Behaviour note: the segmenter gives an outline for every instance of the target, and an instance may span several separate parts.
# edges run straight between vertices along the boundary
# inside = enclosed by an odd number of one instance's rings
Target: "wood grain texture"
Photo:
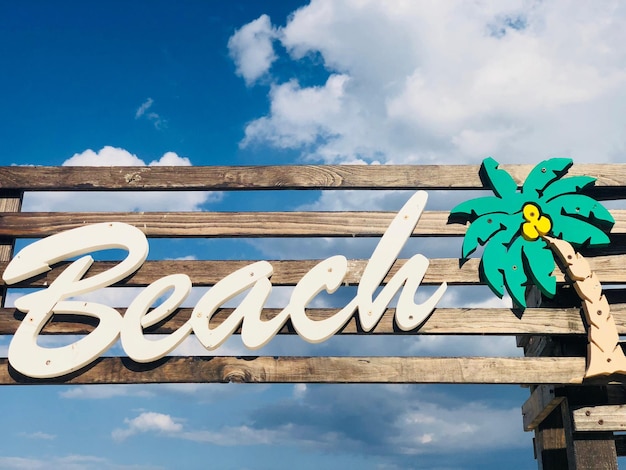
[[[184,260],[180,261],[167,260],[163,261],[147,261],[134,273],[115,285],[132,287],[145,286],[166,275],[180,273],[188,274],[195,286],[211,286],[236,270],[244,268],[249,265],[251,261],[234,260]],[[450,285],[475,285],[482,284],[478,271],[480,260],[475,258],[469,260],[461,266],[458,259],[442,258],[431,260],[422,285],[438,285],[445,281]],[[271,280],[274,286],[294,286],[319,260],[268,260],[274,270]],[[590,265],[603,284],[622,283],[626,282],[626,255],[604,256],[589,259]],[[67,266],[69,262],[60,262],[49,271],[26,281],[15,284],[14,287],[43,287],[49,285]],[[349,260],[347,272],[342,284],[350,286],[358,285],[368,260]],[[100,261],[93,264],[87,275],[97,274],[111,268],[116,262]],[[397,260],[383,280],[384,285],[394,276],[406,260]],[[559,284],[565,282],[564,274],[556,267],[554,273]],[[7,262],[0,262],[0,273],[6,269]],[[4,285],[4,281],[0,280],[0,286]]]
[[[20,190],[8,190],[0,189],[0,213],[16,213],[20,211],[22,202],[23,194]],[[7,262],[12,258],[14,249],[15,239],[11,237],[4,238],[0,237],[0,262]],[[3,307],[5,303],[6,289],[0,284],[0,307]]]
[[[23,195],[21,191],[13,190],[0,190],[0,214],[17,213],[21,210],[21,207]],[[11,259],[14,245],[13,237],[6,237],[10,239],[4,239],[0,238],[0,261],[7,261]]]
[[[25,212],[18,214],[2,214],[0,221],[0,236],[8,236],[20,238],[29,237],[42,237],[88,224],[112,222],[122,222],[136,226],[149,237],[201,237],[206,238],[229,237],[379,237],[385,232],[396,213],[392,212],[151,212],[147,213],[85,212],[72,213],[56,212]],[[466,228],[463,224],[447,224],[448,212],[425,212],[414,230],[414,235],[455,236],[464,235]]]
[[[549,309],[533,308],[528,309],[519,317],[520,311],[503,308],[437,308],[423,325],[409,332],[400,331],[394,323],[395,309],[388,309],[376,327],[369,333],[365,333],[359,328],[356,318],[352,318],[339,333],[345,335],[397,335],[401,334],[412,335],[418,334],[453,335],[585,335],[585,331],[579,310],[575,308],[562,309],[556,308]],[[95,318],[87,317],[78,318],[69,316],[55,315],[53,319],[43,330],[43,334],[88,334],[96,324]],[[192,308],[182,308],[177,311],[166,322],[147,329],[145,334],[170,334],[177,330],[189,319]],[[12,308],[0,309],[0,335],[12,335],[19,325],[24,314]],[[618,332],[626,335],[626,304],[613,305]],[[308,316],[315,320],[324,320],[335,314],[339,309],[323,309],[307,309]],[[211,322],[212,327],[218,326],[233,312],[233,308],[224,308],[217,311]],[[279,313],[280,309],[267,308],[262,311],[262,320],[269,320]],[[278,334],[296,334],[289,321]],[[125,308],[117,308],[122,316],[125,312]]]
[[[577,408],[572,411],[574,426],[574,430],[578,432],[595,431],[618,431],[622,432],[626,431],[626,405],[602,405],[598,406],[588,406]]]
[[[537,428],[548,416],[565,398],[561,396],[557,396],[554,385],[539,385],[533,391],[529,399],[523,404],[522,409],[523,423],[524,431],[531,431]]]
[[[138,364],[126,358],[110,357],[100,358],[90,366],[73,374],[56,379],[42,380],[25,377],[13,370],[6,359],[0,359],[0,384],[64,384],[190,383],[214,383],[235,382],[258,383],[377,383],[510,384],[582,384],[585,367],[585,359],[581,357],[553,358],[494,358],[474,357],[456,358],[422,357],[249,357],[193,356],[189,357],[169,357],[150,364]]]
[[[0,167],[0,189],[11,189],[59,191],[71,190],[78,191],[109,190],[215,190],[312,189],[479,189],[483,187],[478,175],[479,165],[295,165],[291,166],[219,166],[165,167]],[[596,183],[598,187],[624,188],[626,180],[626,164],[575,164],[567,175],[586,175],[598,178]],[[532,169],[533,165],[500,165],[520,184]]]
[[[45,237],[56,233],[89,224],[113,222],[122,222],[133,225],[143,231],[147,237],[158,238],[170,237],[174,238],[259,237],[381,237],[397,213],[391,212],[340,212],[129,212],[41,212],[5,213],[0,215],[0,237],[33,238]],[[449,213],[444,211],[426,211],[421,215],[412,236],[464,236],[467,226],[462,224],[448,223]],[[615,235],[626,235],[626,210],[610,211],[616,221],[611,233]]]

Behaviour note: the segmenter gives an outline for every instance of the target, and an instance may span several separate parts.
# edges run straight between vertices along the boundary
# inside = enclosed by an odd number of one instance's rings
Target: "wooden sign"
[[[541,468],[615,468],[626,440],[613,432],[626,429],[625,361],[619,337],[626,334],[626,211],[613,207],[608,211],[600,202],[626,198],[626,165],[574,165],[567,159],[549,159],[537,165],[501,165],[487,158],[480,166],[97,167],[0,167],[0,334],[12,336],[8,358],[0,358],[0,384],[110,384],[180,382],[437,383],[518,384],[529,386],[531,396],[521,409],[524,428],[535,432],[535,450]],[[339,191],[356,190],[410,190],[405,206],[397,212],[363,211],[223,212],[20,212],[23,194],[42,191],[96,191]],[[234,333],[251,349],[265,345],[276,335],[297,335],[313,343],[338,335],[444,335],[451,345],[460,335],[511,336],[524,351],[523,357],[267,356],[234,357],[220,354],[220,344]],[[152,238],[240,238],[375,237],[378,242],[367,259],[348,259],[341,252],[327,258],[306,252],[307,259],[250,260],[246,259],[145,260]],[[488,286],[498,297],[508,293],[515,304],[511,307],[442,307],[446,286]],[[429,260],[418,250],[399,256],[409,237],[438,237],[444,245],[456,238],[463,243],[460,252]],[[111,305],[73,300],[72,296],[109,287],[141,287],[140,292],[127,304]],[[466,200],[463,190],[484,191],[485,197],[470,199],[449,210],[432,210],[426,203],[426,192],[445,190],[452,200]],[[325,291],[337,297],[347,285],[357,289],[341,307],[311,307],[312,300]],[[173,349],[191,334],[208,350],[204,356],[171,356]],[[289,300],[278,309],[264,305],[272,286],[293,287]],[[81,335],[62,347],[44,347],[38,340],[43,335]],[[122,260],[92,260],[92,251],[113,247],[126,253]],[[192,307],[180,307],[192,287],[210,288]],[[416,304],[414,294],[421,285],[435,287],[428,300]],[[119,338],[124,353],[123,357],[101,357]],[[15,254],[13,247],[19,239],[36,239]],[[223,304],[240,292],[242,298],[234,308]],[[3,305],[8,292],[17,297],[13,308]],[[390,306],[397,292],[400,302]]]

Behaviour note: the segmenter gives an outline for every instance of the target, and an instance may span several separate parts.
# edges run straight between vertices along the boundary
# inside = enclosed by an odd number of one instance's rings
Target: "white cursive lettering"
[[[349,267],[345,256],[334,256],[321,261],[301,278],[294,288],[288,305],[276,317],[262,321],[261,312],[271,292],[273,267],[266,261],[255,262],[230,274],[216,283],[197,303],[189,320],[173,333],[157,340],[146,340],[144,329],[164,319],[177,309],[188,296],[193,284],[186,274],[168,275],[148,285],[130,304],[123,318],[114,308],[97,303],[65,299],[110,286],[135,272],[147,258],[148,244],[145,236],[138,228],[122,223],[95,224],[66,231],[35,242],[21,250],[8,265],[3,275],[6,284],[11,285],[47,271],[51,264],[94,251],[114,248],[126,250],[128,255],[111,269],[90,277],[82,278],[94,261],[91,256],[84,256],[72,262],[46,289],[16,299],[15,307],[28,314],[18,328],[9,347],[9,362],[19,373],[36,378],[48,378],[62,376],[88,365],[109,349],[121,337],[122,348],[130,358],[138,362],[151,362],[166,356],[193,332],[204,347],[210,350],[218,348],[241,326],[241,338],[247,348],[256,349],[266,345],[290,318],[297,333],[305,340],[315,343],[324,341],[338,332],[357,311],[360,325],[367,333],[376,326],[394,296],[400,291],[395,320],[401,329],[410,330],[419,326],[428,318],[446,290],[445,282],[423,304],[415,304],[414,298],[428,268],[429,260],[420,254],[414,255],[396,272],[380,292],[374,296],[414,229],[426,205],[427,193],[418,190],[407,202],[393,220],[379,242],[366,266],[358,286],[356,297],[334,315],[323,320],[313,320],[307,316],[305,309],[320,292],[334,293],[342,283]],[[91,333],[70,345],[46,349],[37,344],[37,338],[54,313],[97,317],[100,323]],[[210,327],[210,319],[224,303],[247,291],[244,298],[229,316],[217,326]],[[154,303],[169,292],[169,296],[151,311]]]

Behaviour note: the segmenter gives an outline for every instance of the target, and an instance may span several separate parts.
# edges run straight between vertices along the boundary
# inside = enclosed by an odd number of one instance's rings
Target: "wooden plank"
[[[21,210],[22,198],[23,194],[18,191],[14,191],[0,190],[0,212],[4,215],[10,213],[17,213]],[[6,261],[11,259],[13,248],[13,237],[9,235],[8,239],[0,240],[0,261]]]
[[[134,273],[116,285],[132,287],[145,286],[167,274],[184,273],[188,275],[195,286],[211,286],[232,272],[250,265],[254,261],[230,260],[162,260],[160,261],[147,261]],[[427,285],[441,284],[444,280],[452,285],[478,284],[480,282],[478,274],[479,259],[470,260],[460,268],[458,259],[432,259],[422,284]],[[268,260],[274,269],[271,281],[274,286],[293,286],[312,268],[319,263],[319,260]],[[15,285],[21,287],[43,287],[50,284],[68,266],[69,262],[62,262],[55,265],[50,271]],[[368,260],[348,260],[348,269],[343,284],[351,286],[358,285]],[[102,261],[93,263],[87,275],[97,274],[112,268],[117,262]],[[397,260],[383,281],[385,285],[407,260]],[[5,271],[8,262],[0,262],[0,272]],[[620,269],[611,269],[612,276],[617,276]],[[0,286],[5,283],[0,278]],[[602,273],[607,274],[606,267]],[[561,274],[560,281],[564,280]]]
[[[575,409],[572,412],[575,432],[598,431],[615,431],[622,432],[626,431],[626,405],[612,405],[586,406]]]
[[[530,431],[536,429],[547,417],[564,399],[562,396],[556,396],[554,385],[538,385],[531,394],[530,398],[522,405],[523,426],[525,431]]]
[[[364,333],[357,323],[357,319],[353,317],[339,333],[345,335],[366,334],[383,335],[420,334],[439,335],[444,334],[467,335],[585,335],[586,332],[578,309],[527,309],[520,318],[515,310],[503,308],[437,308],[423,325],[416,329],[408,332],[400,331],[394,323],[395,309],[389,308],[384,314],[380,321],[370,333]],[[55,314],[54,320],[46,325],[42,334],[88,334],[98,322],[92,317],[79,318]],[[145,334],[170,334],[177,330],[190,318],[192,308],[182,308],[177,311],[164,323],[147,329]],[[0,335],[13,335],[25,315],[13,308],[0,309]],[[613,307],[619,333],[626,333],[626,303]],[[324,320],[336,314],[339,309],[307,309],[308,316],[315,320]],[[224,308],[217,311],[211,322],[211,327],[217,327],[233,312],[233,308]],[[278,314],[282,309],[267,308],[262,310],[261,318],[266,321]],[[289,321],[278,334],[296,334]],[[120,314],[124,315],[126,309],[118,307]]]
[[[482,189],[478,165],[293,165],[289,166],[213,166],[171,167],[0,167],[0,188],[13,189],[59,191],[132,190],[221,190],[282,189],[431,189]],[[626,164],[575,164],[567,175],[587,175],[599,178],[596,185],[600,187],[611,186],[623,188],[626,181]],[[533,165],[504,165],[500,167],[507,170],[519,184],[525,179]]]
[[[23,193],[18,190],[8,190],[0,189],[0,213],[15,213],[20,211],[22,202]],[[12,258],[15,240],[12,236],[5,238],[0,238],[0,262],[7,262]],[[3,307],[5,303],[6,290],[7,289],[0,285],[0,307]]]
[[[31,238],[42,237],[88,224],[107,222],[124,222],[135,226],[140,229],[149,237],[205,237],[209,238],[222,237],[380,237],[386,230],[397,213],[391,212],[152,212],[148,213],[94,212],[65,213],[60,212],[26,212],[18,214],[4,214],[0,220],[0,236],[12,236],[20,238]],[[465,234],[466,226],[459,224],[447,224],[448,212],[425,212],[416,227],[414,235],[458,236]]]
[[[190,357],[167,357],[153,363],[139,364],[127,358],[111,357],[100,358],[84,369],[58,379],[42,380],[25,377],[9,367],[7,359],[0,359],[0,385],[19,384],[104,384],[154,383],[211,383],[234,382],[267,383],[386,383],[499,384],[532,384],[553,383],[582,384],[585,368],[585,359],[581,357],[553,358],[495,358],[473,357],[453,358],[425,357],[247,357],[194,356]]]
[[[144,286],[168,274],[183,273],[188,275],[195,286],[211,286],[229,274],[248,265],[254,261],[206,260],[163,260],[161,261],[147,261],[138,270],[116,285],[132,287]],[[430,259],[430,264],[422,282],[423,285],[438,285],[445,281],[450,285],[476,285],[483,284],[479,277],[479,259],[474,258],[459,266],[459,260],[450,258]],[[320,260],[267,260],[275,268],[271,279],[273,286],[293,286]],[[626,255],[587,258],[591,267],[604,285],[626,282]],[[49,271],[24,282],[15,284],[15,287],[43,287],[49,285],[67,266],[68,262],[60,262]],[[348,260],[348,269],[343,284],[350,286],[358,285],[368,260]],[[102,261],[93,264],[88,273],[89,275],[103,272],[113,266],[116,262]],[[383,280],[384,285],[394,276],[406,260],[397,260]],[[556,267],[554,273],[558,283],[564,283],[565,279],[561,271]],[[0,272],[5,272],[7,261],[0,263]],[[0,286],[4,285],[4,281],[0,280]]]
[[[622,457],[626,456],[626,435],[624,434],[619,434],[614,436],[615,440],[616,452],[618,457]]]
[[[3,214],[0,220],[0,237],[33,238],[45,237],[62,231],[95,223],[122,222],[136,226],[149,237],[158,238],[170,237],[174,238],[259,237],[378,237],[384,234],[396,213],[392,212],[146,212],[24,212],[13,214]],[[413,236],[464,236],[467,226],[460,224],[448,224],[448,211],[428,211],[423,213],[413,232]],[[626,210],[612,210],[616,222],[611,233],[615,235],[626,235]]]

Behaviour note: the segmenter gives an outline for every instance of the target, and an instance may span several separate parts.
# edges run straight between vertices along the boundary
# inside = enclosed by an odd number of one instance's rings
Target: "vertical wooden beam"
[[[608,387],[602,386],[583,386],[566,388],[566,398],[561,405],[561,410],[566,440],[569,469],[574,470],[618,470],[617,454],[613,432],[575,432],[572,408],[582,405],[599,405],[608,404],[611,399],[611,394]]]
[[[534,444],[535,450],[535,457],[537,461],[539,470],[568,470],[567,446],[560,405],[550,413],[538,426],[535,430]]]
[[[582,386],[578,387],[564,387],[553,390],[551,396],[543,397],[547,394],[538,387],[533,387],[531,397],[526,408],[530,421],[523,424],[536,426],[534,439],[535,453],[539,470],[565,469],[570,470],[617,470],[617,454],[614,434],[610,432],[575,432],[572,411],[572,407],[600,405],[615,401],[623,402],[625,396],[617,397],[615,387],[597,386]],[[518,338],[518,346],[523,347],[525,356],[582,356],[586,354],[586,342],[576,338],[565,338],[538,336]],[[567,299],[575,305],[579,304],[579,299],[571,299],[571,288],[560,288],[562,295],[555,296],[559,303],[542,298],[533,286],[527,294],[528,306],[560,306]],[[542,410],[531,410],[532,406],[542,398],[547,406],[556,405],[556,397],[564,397],[550,413],[546,408],[547,417],[537,426]]]
[[[23,196],[23,192],[14,190],[0,190],[0,213],[13,212],[19,212],[21,208]],[[8,261],[12,258],[15,242],[15,238],[4,239],[0,239],[0,261]],[[6,292],[6,287],[0,287],[0,307],[4,307]]]
[[[582,386],[580,387],[565,387],[558,390],[557,395],[563,395],[563,399],[559,404],[535,429],[534,447],[539,470],[553,470],[557,469],[572,470],[618,470],[615,436],[612,432],[575,432],[572,410],[583,403],[603,404],[611,400],[607,391],[607,387]]]

